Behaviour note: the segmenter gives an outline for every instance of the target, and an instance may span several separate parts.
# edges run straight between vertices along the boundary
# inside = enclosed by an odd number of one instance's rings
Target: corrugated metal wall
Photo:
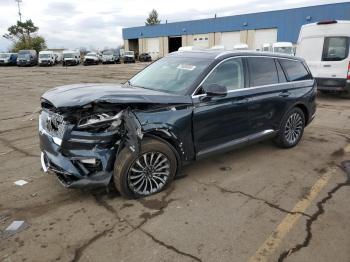
[[[350,2],[340,3],[300,8],[276,11],[258,13],[241,15],[215,18],[198,20],[172,23],[129,28],[123,28],[123,39],[129,39],[166,36],[176,36],[198,34],[203,34],[211,32],[228,32],[254,29],[273,28],[278,28],[278,41],[287,41],[296,43],[300,28],[303,24],[312,23],[323,20],[333,19],[344,20],[350,20]]]

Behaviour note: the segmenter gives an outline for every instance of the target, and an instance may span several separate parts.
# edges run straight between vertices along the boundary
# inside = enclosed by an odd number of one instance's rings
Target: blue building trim
[[[301,26],[308,23],[313,23],[318,21],[335,19],[338,20],[350,20],[350,2],[339,3],[314,6],[282,10],[231,16],[171,23],[148,26],[132,27],[123,29],[123,39],[131,39],[155,37],[168,36],[176,36],[198,34],[214,32],[228,32],[246,30],[270,28],[278,28],[278,41],[286,41],[296,43]]]

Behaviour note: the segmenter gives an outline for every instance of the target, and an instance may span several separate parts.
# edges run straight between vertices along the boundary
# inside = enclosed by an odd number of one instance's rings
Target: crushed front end
[[[83,188],[101,187],[106,186],[110,183],[113,172],[114,161],[120,147],[126,144],[130,147],[135,146],[137,142],[137,130],[140,130],[138,121],[131,111],[127,108],[118,108],[109,104],[104,104],[100,105],[92,104],[80,108],[62,109],[56,109],[49,101],[42,100],[42,109],[39,119],[39,131],[41,154],[41,162],[43,170],[56,175],[59,180],[65,187],[76,188]]]

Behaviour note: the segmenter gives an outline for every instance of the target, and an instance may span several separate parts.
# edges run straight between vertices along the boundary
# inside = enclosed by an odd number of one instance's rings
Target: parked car
[[[39,54],[39,58],[38,62],[39,66],[51,66],[55,65],[56,61],[56,59],[55,55],[53,51],[40,51]]]
[[[18,53],[17,62],[17,66],[33,66],[37,65],[38,61],[37,51],[35,50],[20,50]]]
[[[134,51],[126,51],[124,52],[123,61],[125,63],[135,63],[135,55]]]
[[[80,64],[80,53],[79,51],[69,50],[65,50],[64,49],[63,54],[62,66],[72,66]]]
[[[325,21],[302,26],[298,40],[296,55],[304,58],[317,82],[318,89],[322,92],[338,92],[350,98],[350,56],[349,52],[350,38],[350,21]]]
[[[16,53],[0,53],[0,65],[15,65],[17,64],[17,60],[18,54]]]
[[[89,52],[89,54],[88,52],[84,58],[84,63],[85,67],[87,65],[96,65],[100,64],[101,60],[100,55],[98,53],[94,52]]]
[[[137,74],[123,85],[111,84],[80,84],[58,87],[45,92],[41,98],[42,110],[39,119],[39,131],[42,167],[44,171],[55,174],[64,185],[71,188],[106,186],[114,179],[114,185],[123,196],[137,198],[159,192],[168,186],[184,164],[222,152],[265,139],[273,139],[278,146],[288,148],[296,146],[302,138],[304,128],[314,119],[316,107],[316,85],[307,66],[302,59],[285,55],[274,54],[273,56],[259,52],[231,52],[230,51],[194,51],[175,52],[153,63]]]
[[[105,64],[116,63],[120,63],[120,60],[119,49],[115,50],[110,49],[112,50],[104,50],[102,53],[102,63]]]
[[[150,62],[152,61],[152,57],[147,53],[141,53],[139,56],[139,61],[142,62]]]

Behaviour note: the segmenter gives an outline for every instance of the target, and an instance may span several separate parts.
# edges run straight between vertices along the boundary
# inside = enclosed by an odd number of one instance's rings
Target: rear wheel
[[[283,148],[289,148],[293,147],[297,145],[301,139],[304,131],[305,123],[305,116],[303,111],[299,108],[293,108],[285,115],[281,123],[280,129],[274,141],[279,146]]]
[[[159,140],[146,138],[141,144],[141,149],[138,156],[136,155],[127,148],[122,149],[116,159],[114,167],[114,182],[117,189],[124,197],[131,198],[138,198],[157,193],[165,189],[172,181],[175,175],[177,168],[177,160],[172,148]]]

